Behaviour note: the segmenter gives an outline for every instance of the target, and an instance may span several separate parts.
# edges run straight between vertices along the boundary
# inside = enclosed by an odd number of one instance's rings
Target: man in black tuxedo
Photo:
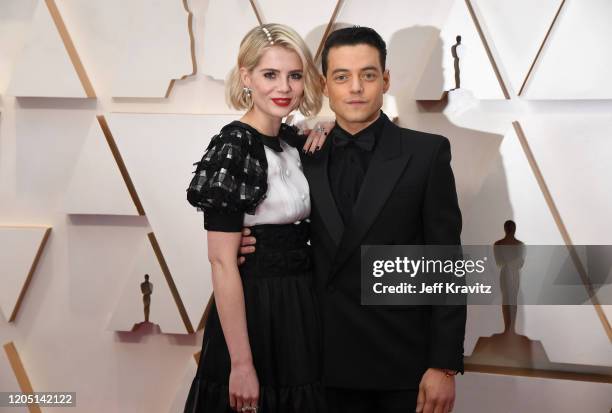
[[[325,83],[324,92],[336,117],[336,123],[322,147],[312,156],[302,155],[303,169],[310,185],[311,199],[311,240],[315,272],[315,286],[320,304],[323,324],[324,379],[332,412],[408,412],[445,413],[452,410],[455,396],[455,374],[463,371],[463,348],[466,314],[466,306],[364,306],[360,304],[360,245],[460,244],[461,218],[450,160],[450,145],[445,137],[398,127],[381,111],[383,96],[390,84],[389,71],[385,69],[386,43],[374,30],[364,27],[351,27],[332,32],[326,41],[322,55],[322,66]]]

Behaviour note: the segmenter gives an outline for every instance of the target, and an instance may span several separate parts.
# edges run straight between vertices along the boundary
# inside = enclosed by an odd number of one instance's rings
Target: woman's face
[[[299,106],[304,92],[304,81],[302,61],[296,52],[280,46],[273,46],[265,50],[257,66],[251,72],[241,67],[241,73],[243,84],[251,89],[251,96],[253,100],[254,109],[266,115],[274,117],[284,117]]]

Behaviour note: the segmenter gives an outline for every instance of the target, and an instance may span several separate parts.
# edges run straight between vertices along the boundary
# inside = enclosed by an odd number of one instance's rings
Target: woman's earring
[[[247,87],[243,87],[243,93],[249,98],[251,98],[251,89]]]

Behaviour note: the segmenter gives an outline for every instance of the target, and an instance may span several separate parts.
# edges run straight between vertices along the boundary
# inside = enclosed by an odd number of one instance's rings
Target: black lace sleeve
[[[200,162],[195,162],[196,167],[193,177],[187,189],[187,199],[189,203],[199,209],[204,211],[205,222],[204,227],[209,230],[236,231],[241,230],[244,213],[254,214],[257,206],[265,197],[267,189],[267,164],[263,145],[247,130],[227,125],[218,135],[213,137]]]

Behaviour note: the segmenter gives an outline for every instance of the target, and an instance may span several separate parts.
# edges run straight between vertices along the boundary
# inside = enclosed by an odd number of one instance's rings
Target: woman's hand
[[[259,384],[256,372],[252,363],[245,363],[236,366],[232,365],[229,381],[229,398],[231,408],[239,412],[242,411],[243,407],[257,407],[259,400]],[[250,409],[250,411],[255,412],[255,409]]]
[[[327,121],[323,122],[318,122],[312,130],[304,130],[304,134],[309,134],[303,147],[303,151],[313,153],[321,148],[326,140],[329,133],[336,123],[332,121]]]

